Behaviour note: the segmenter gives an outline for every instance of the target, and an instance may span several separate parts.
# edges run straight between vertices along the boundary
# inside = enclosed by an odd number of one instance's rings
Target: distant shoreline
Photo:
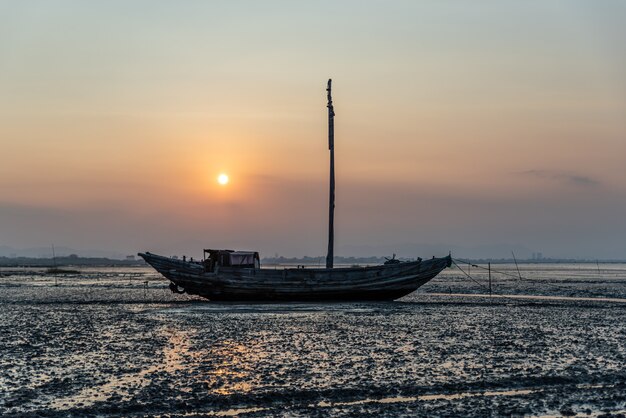
[[[115,266],[138,267],[148,265],[141,259],[124,260],[116,259],[111,259],[103,257],[82,257],[71,255],[52,258],[18,257],[0,257],[0,267],[37,267],[44,268],[73,266],[74,267],[98,267]]]
[[[517,259],[517,263],[522,264],[569,264],[626,263],[626,260],[610,259],[612,260],[580,259],[568,259],[542,258],[540,259]],[[262,259],[262,264],[271,265],[281,265],[285,264],[290,265],[325,265],[325,257],[304,257],[300,258],[278,256],[280,257],[267,257]],[[349,257],[335,256],[333,261],[337,264],[346,265],[375,264],[382,264],[390,257]],[[464,257],[456,258],[453,253],[452,258],[459,263],[484,264],[490,263],[495,264],[514,264],[515,260],[512,258],[490,259],[492,258],[470,259]],[[397,257],[401,261],[412,261],[416,258]]]

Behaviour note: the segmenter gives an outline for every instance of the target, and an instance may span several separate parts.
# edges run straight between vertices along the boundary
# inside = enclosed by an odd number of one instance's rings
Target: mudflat
[[[391,303],[275,304],[225,304],[169,293],[167,282],[146,268],[92,268],[75,275],[52,277],[37,269],[0,269],[0,415],[13,416],[265,416],[272,415],[311,416],[520,415],[585,415],[624,414],[626,409],[626,265],[522,265],[520,280],[515,267],[494,265],[494,269],[512,274],[492,273],[493,298],[487,297],[487,271],[470,267],[471,281],[459,269],[449,269],[415,293]]]

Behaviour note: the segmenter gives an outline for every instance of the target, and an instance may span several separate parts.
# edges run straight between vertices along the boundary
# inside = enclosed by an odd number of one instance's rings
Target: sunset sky
[[[199,256],[203,247],[255,249],[263,255],[314,256],[326,253],[328,174],[326,80],[333,79],[337,176],[336,255],[420,255],[413,252],[428,245],[435,251],[457,250],[459,256],[507,256],[512,248],[525,256],[540,250],[547,257],[626,258],[626,1],[550,1],[181,1],[6,1],[0,3],[0,244],[20,248],[55,245],[81,249],[98,249],[130,254],[142,251]],[[223,186],[216,181],[225,172],[231,181]]]

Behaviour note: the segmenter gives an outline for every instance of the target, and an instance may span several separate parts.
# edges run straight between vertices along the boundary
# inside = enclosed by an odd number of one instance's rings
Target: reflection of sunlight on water
[[[206,374],[204,380],[209,388],[216,388],[212,391],[221,395],[228,395],[237,392],[249,392],[252,388],[250,383],[243,381],[250,377],[254,364],[257,360],[257,356],[244,345],[229,341],[224,341],[215,347],[213,347],[207,355],[217,360]]]
[[[163,350],[164,361],[160,368],[170,374],[171,374],[184,369],[184,360],[186,356],[194,357],[190,351],[190,343],[188,334],[177,330],[168,330],[164,331],[168,334],[168,345]]]
[[[88,407],[98,402],[103,402],[113,397],[116,402],[123,402],[131,400],[134,393],[150,384],[152,374],[162,372],[173,374],[184,369],[185,358],[189,353],[189,334],[176,330],[166,329],[161,332],[167,336],[167,345],[163,348],[162,357],[162,362],[133,374],[125,374],[111,379],[103,385],[88,387],[75,394],[62,398],[53,399],[50,406],[54,409],[67,409],[78,406],[83,407]],[[180,388],[180,390],[188,392],[189,388]]]
[[[160,335],[166,337],[167,341],[162,350],[160,362],[138,372],[113,377],[103,384],[84,388],[79,392],[66,397],[53,399],[51,403],[51,408],[64,410],[74,407],[88,407],[96,403],[105,401],[126,402],[131,400],[136,393],[150,384],[155,377],[162,381],[179,381],[180,377],[174,376],[181,372],[186,373],[185,378],[189,384],[177,386],[175,390],[188,393],[193,392],[193,383],[202,383],[208,392],[221,395],[250,392],[253,386],[248,382],[255,369],[255,363],[262,357],[242,344],[228,340],[217,342],[208,349],[199,349],[192,346],[193,334],[173,328],[160,329]],[[163,373],[169,375],[164,378]]]
[[[130,401],[137,392],[151,383],[154,375],[169,374],[165,379],[175,381],[180,379],[173,376],[180,372],[186,372],[189,384],[185,386],[177,386],[176,390],[188,393],[193,392],[192,383],[203,383],[209,392],[221,395],[250,392],[253,386],[247,381],[254,371],[254,366],[259,357],[244,345],[230,341],[222,341],[216,344],[208,350],[193,350],[189,333],[173,329],[162,329],[161,334],[167,337],[167,342],[162,351],[161,362],[138,372],[114,377],[104,384],[85,388],[78,393],[62,398],[57,398],[51,401],[51,408],[64,410],[74,407],[88,407],[96,403],[108,401],[123,402]],[[205,363],[210,364],[210,368],[199,371],[198,366]],[[164,376],[159,376],[159,380],[164,380]],[[221,411],[227,416],[226,411]]]

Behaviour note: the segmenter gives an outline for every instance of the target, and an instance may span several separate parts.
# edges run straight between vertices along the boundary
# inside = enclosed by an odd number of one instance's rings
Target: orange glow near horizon
[[[7,33],[0,42],[4,57],[0,73],[0,246],[31,247],[52,241],[69,246],[126,251],[161,246],[171,252],[201,248],[199,241],[295,256],[323,252],[327,234],[329,157],[327,134],[326,81],[334,79],[337,254],[357,245],[367,255],[383,245],[432,242],[470,246],[512,242],[551,254],[623,257],[626,192],[625,60],[620,48],[626,29],[616,17],[626,15],[626,4],[593,9],[570,3],[531,5],[521,2],[498,2],[488,14],[480,13],[472,3],[396,2],[388,7],[348,0],[329,17],[313,3],[295,4],[261,20],[253,11],[231,2],[199,3],[183,8],[167,2],[146,12],[140,4],[120,6],[115,2],[82,7],[73,4],[12,2],[0,20]],[[339,42],[316,24],[322,15],[342,36]],[[126,19],[129,8],[147,19]],[[206,24],[207,19],[224,20],[224,25]]]

